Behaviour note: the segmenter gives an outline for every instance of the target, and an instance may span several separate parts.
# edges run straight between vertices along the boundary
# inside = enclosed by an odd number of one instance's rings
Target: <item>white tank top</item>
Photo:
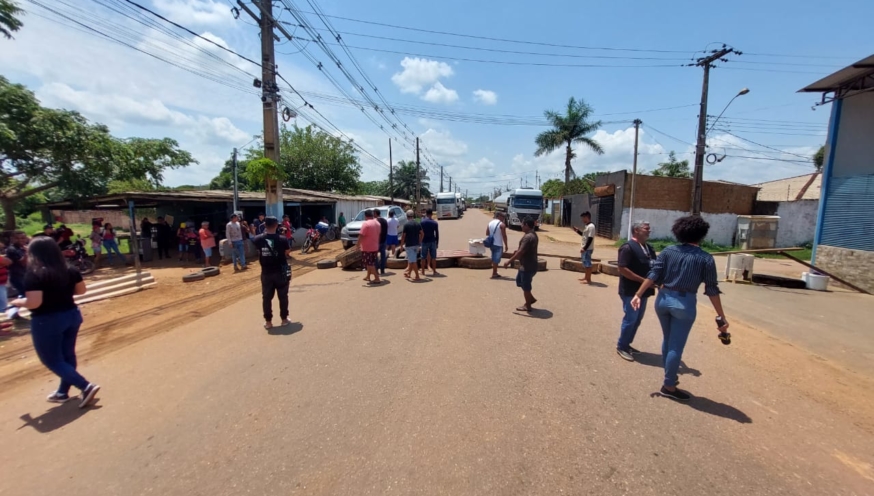
[[[501,222],[499,219],[495,219],[490,222],[488,226],[489,234],[494,236],[494,241],[493,245],[499,247],[503,247],[503,238],[501,232],[500,226]]]

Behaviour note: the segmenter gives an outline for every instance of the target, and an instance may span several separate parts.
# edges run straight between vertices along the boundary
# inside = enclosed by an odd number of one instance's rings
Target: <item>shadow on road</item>
[[[545,309],[540,309],[534,308],[529,312],[515,311],[516,314],[525,317],[545,320],[553,318],[553,312]]]
[[[31,427],[38,432],[43,433],[48,433],[60,428],[76,420],[91,411],[100,409],[101,407],[95,403],[88,407],[83,409],[78,408],[78,398],[52,408],[37,417],[32,417],[30,413],[20,416],[20,419],[25,422],[18,430],[24,429],[26,427]]]
[[[688,403],[678,403],[704,413],[732,420],[740,423],[747,424],[754,422],[749,416],[740,410],[730,405],[718,402],[702,396],[692,396]],[[668,399],[658,392],[650,393],[650,397],[660,397]]]
[[[380,280],[379,284],[365,282],[362,286],[362,287],[371,288],[384,286],[389,285],[391,281],[387,279],[386,280],[383,275]]]
[[[598,282],[592,282],[588,284],[583,285],[586,286],[603,288],[609,287],[606,284]]]
[[[642,352],[634,355],[635,362],[644,365],[654,367],[663,368],[662,355],[645,352]],[[697,369],[691,368],[686,365],[682,360],[677,374],[689,374],[695,377],[701,376],[703,374]]]
[[[301,331],[303,327],[302,323],[294,322],[284,327],[280,326],[274,327],[268,330],[269,335],[281,336],[285,336],[292,335],[296,333]]]

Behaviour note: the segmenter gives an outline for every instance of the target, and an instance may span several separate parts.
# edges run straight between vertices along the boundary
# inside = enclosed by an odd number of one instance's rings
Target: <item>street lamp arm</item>
[[[740,92],[733,97],[723,109],[717,117],[713,122],[708,130],[706,131],[705,136],[709,134],[710,131],[712,131],[718,121],[722,116],[727,109],[736,98],[740,96],[745,95],[750,92],[748,88],[743,88]]]

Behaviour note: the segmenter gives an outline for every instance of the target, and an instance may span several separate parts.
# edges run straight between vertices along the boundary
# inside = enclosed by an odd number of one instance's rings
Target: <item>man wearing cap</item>
[[[239,218],[237,214],[232,214],[230,221],[226,226],[226,236],[230,245],[232,262],[235,270],[246,270],[246,260],[244,250],[242,229],[239,222]],[[238,268],[239,261],[239,269]]]
[[[408,263],[408,266],[404,273],[404,277],[409,278],[412,272],[414,272],[416,281],[420,280],[417,264],[417,259],[418,253],[424,234],[419,223],[414,221],[414,214],[413,210],[406,211],[407,222],[403,229],[400,244],[404,247]]]
[[[291,277],[291,272],[287,257],[291,248],[286,237],[276,233],[279,221],[273,216],[265,218],[263,222],[265,230],[264,234],[255,236],[252,240],[254,244],[259,250],[259,261],[261,266],[262,308],[265,322],[264,328],[269,330],[273,328],[272,320],[273,314],[272,302],[274,294],[278,296],[281,322],[281,326],[289,325],[288,314],[288,293]]]

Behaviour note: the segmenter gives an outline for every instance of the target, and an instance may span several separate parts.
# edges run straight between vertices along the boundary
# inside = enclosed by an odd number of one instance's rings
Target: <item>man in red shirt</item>
[[[374,216],[371,210],[365,210],[365,221],[362,226],[359,234],[358,245],[362,253],[362,262],[364,263],[367,273],[364,279],[370,284],[380,284],[381,282],[376,266],[379,249],[379,241],[381,229],[379,222],[375,220]],[[373,275],[373,280],[370,279]]]
[[[202,221],[202,227],[199,232],[200,241],[204,256],[204,267],[210,266],[210,261],[213,249],[216,245],[215,235],[210,230],[208,221]]]

